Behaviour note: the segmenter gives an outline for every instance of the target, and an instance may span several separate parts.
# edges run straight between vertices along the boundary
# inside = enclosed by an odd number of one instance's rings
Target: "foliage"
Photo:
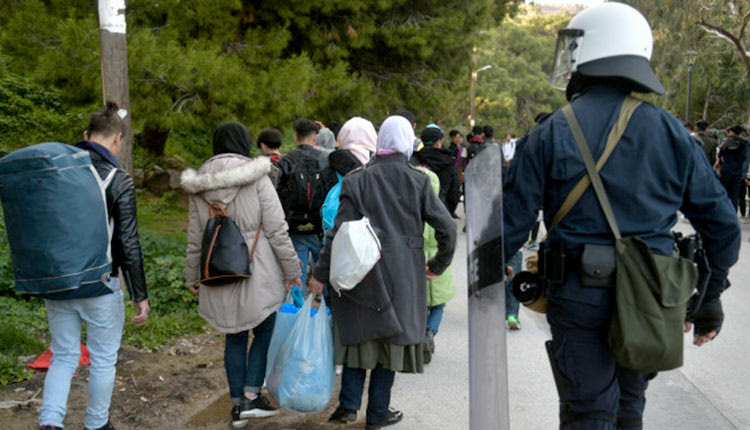
[[[60,98],[60,92],[11,73],[3,72],[0,65],[0,150],[7,152],[32,144],[48,141],[72,142],[80,135],[82,115],[70,112],[63,108]]]
[[[565,102],[564,93],[551,87],[548,82],[555,46],[557,31],[565,26],[570,18],[568,13],[543,14],[532,6],[523,6],[517,15],[505,21],[502,25],[488,31],[479,39],[477,67],[489,65],[493,67],[477,74],[476,116],[478,125],[491,124],[495,130],[495,139],[501,139],[506,134],[522,135],[532,126],[534,117],[541,112],[551,112],[561,107]]]
[[[131,107],[135,132],[158,131],[166,143],[147,147],[182,154],[191,161],[206,160],[205,139],[221,121],[239,120],[256,132],[267,125],[282,129],[300,116],[341,121],[358,114],[380,121],[397,107],[408,107],[424,123],[436,120],[459,122],[464,111],[456,107],[466,105],[471,47],[478,33],[498,22],[517,5],[515,0],[381,0],[376,2],[335,0],[322,3],[305,0],[266,2],[231,0],[181,2],[177,0],[129,0],[128,5],[128,43]],[[10,72],[28,74],[30,81],[59,91],[61,103],[81,112],[101,102],[98,37],[95,9],[89,0],[11,0],[0,3],[0,54]]]
[[[199,333],[206,329],[205,321],[198,315],[197,304],[190,309],[179,308],[169,311],[153,311],[147,323],[141,326],[134,325],[130,320],[135,314],[135,309],[133,303],[127,303],[126,308],[126,323],[124,328],[122,341],[123,345],[139,348],[147,352],[151,352],[179,338]]]
[[[3,329],[0,333],[0,386],[26,379],[31,376],[31,372],[18,362],[18,357],[22,355],[37,354],[41,353],[46,347],[48,336],[47,331],[46,314],[40,300],[36,299],[27,300],[4,296],[0,296],[0,312],[3,316]]]
[[[750,106],[747,102],[750,97],[750,78],[735,47],[723,38],[705,30],[700,24],[701,19],[732,31],[741,26],[743,14],[748,12],[739,3],[728,0],[718,0],[710,2],[695,0],[626,0],[644,14],[652,26],[654,35],[654,49],[652,64],[668,92],[663,96],[651,99],[684,120],[686,109],[689,60],[688,50],[697,52],[692,70],[691,107],[691,120],[703,117],[712,127],[723,128],[736,124],[747,123],[750,118]]]

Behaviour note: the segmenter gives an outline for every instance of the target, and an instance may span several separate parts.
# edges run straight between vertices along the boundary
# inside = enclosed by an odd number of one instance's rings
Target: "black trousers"
[[[739,204],[741,188],[741,185],[744,185],[744,181],[740,179],[732,179],[722,178],[720,181],[725,188],[732,205],[735,211],[737,211]],[[743,196],[743,206],[744,204],[744,194]]]
[[[607,345],[607,334],[612,312],[612,304],[596,306],[559,298],[555,299],[550,298],[547,316],[553,336],[552,342],[560,400],[560,429],[571,430],[591,430],[642,429],[642,417],[645,406],[645,392],[649,382],[656,374],[647,374],[619,366],[615,361]]]

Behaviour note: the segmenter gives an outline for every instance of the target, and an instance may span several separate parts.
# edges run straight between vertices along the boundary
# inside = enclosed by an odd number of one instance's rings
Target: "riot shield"
[[[500,146],[494,143],[472,159],[465,172],[465,191],[469,300],[470,419],[471,430],[486,429],[510,429],[509,416],[504,283],[502,199],[502,166],[503,158]]]

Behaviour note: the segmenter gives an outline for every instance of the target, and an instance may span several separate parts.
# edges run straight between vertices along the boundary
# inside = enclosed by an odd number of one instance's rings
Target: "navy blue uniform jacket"
[[[621,140],[600,172],[601,177],[623,237],[639,236],[658,254],[671,255],[673,248],[672,228],[677,221],[677,211],[681,211],[701,235],[709,258],[712,275],[707,296],[717,296],[721,291],[729,269],[737,261],[741,239],[739,223],[728,196],[713,172],[700,146],[679,121],[667,112],[649,103],[643,103],[635,111]],[[540,209],[544,209],[545,225],[549,224],[569,192],[586,171],[580,152],[562,111],[558,110],[536,127],[520,141],[504,187],[504,253],[506,262],[524,244]],[[573,98],[572,105],[595,160],[603,154],[608,133],[617,119],[622,101],[627,93],[602,85],[592,87]],[[572,255],[579,252],[582,244],[614,244],[614,238],[592,188],[590,186],[567,216],[551,231],[548,240],[562,242]],[[571,291],[553,292],[553,296],[595,304],[607,297],[585,288],[567,288]]]

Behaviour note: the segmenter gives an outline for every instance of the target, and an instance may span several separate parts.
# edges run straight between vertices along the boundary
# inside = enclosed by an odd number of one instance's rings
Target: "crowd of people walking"
[[[231,401],[230,419],[235,428],[279,412],[263,394],[268,353],[279,310],[295,287],[324,298],[320,302],[330,304],[336,364],[341,366],[341,390],[330,422],[344,424],[356,421],[369,372],[366,429],[376,429],[400,422],[405,414],[390,405],[396,372],[419,373],[435,358],[438,327],[456,291],[450,268],[457,242],[456,213],[462,196],[465,169],[487,146],[498,145],[503,153],[504,216],[491,222],[504,223],[503,259],[509,279],[522,268],[521,246],[536,250],[540,220],[555,228],[543,242],[547,309],[552,336],[548,348],[560,398],[561,428],[641,428],[646,389],[655,372],[625,367],[617,360],[607,339],[615,308],[615,258],[620,258],[624,237],[636,239],[657,256],[671,256],[675,242],[670,230],[680,210],[700,233],[711,271],[699,305],[686,320],[694,326],[694,344],[701,346],[719,334],[724,318],[720,296],[730,285],[726,277],[739,252],[738,208],[742,222],[748,222],[745,197],[750,179],[750,144],[743,126],[729,127],[722,143],[708,135],[705,120],[688,126],[693,137],[667,111],[629,96],[633,92],[662,94],[665,90],[650,67],[652,36],[648,21],[632,7],[613,2],[584,10],[562,31],[551,83],[564,87],[570,104],[555,113],[537,115],[535,127],[518,141],[512,133],[495,142],[492,126],[474,126],[466,136],[431,123],[418,132],[415,117],[406,110],[386,118],[377,128],[369,119],[354,116],[341,125],[301,118],[293,123],[295,149],[281,154],[283,134],[274,128],[261,129],[256,142],[243,123],[222,123],[212,135],[213,156],[198,169],[184,171],[180,183],[189,196],[188,243],[185,270],[186,288],[198,296],[200,316],[225,337],[224,362]],[[135,323],[144,323],[150,313],[135,215],[135,186],[116,161],[126,129],[117,105],[92,114],[84,139],[75,146],[88,152],[111,223],[108,273],[73,293],[46,297],[54,357],[45,384],[39,423],[43,430],[62,429],[70,381],[76,367],[81,324],[86,321],[92,362],[86,429],[114,430],[108,416],[124,314],[117,274],[120,269],[136,309]],[[367,217],[380,245],[380,259],[354,289],[333,291],[334,241],[345,223]],[[207,250],[219,241],[218,217],[225,232],[238,235],[243,255],[240,272],[214,274]],[[509,329],[520,330],[519,303],[506,285],[506,321]],[[595,166],[591,153],[604,158],[603,166]],[[255,145],[263,156],[250,157]],[[611,53],[611,41],[623,44]]]

